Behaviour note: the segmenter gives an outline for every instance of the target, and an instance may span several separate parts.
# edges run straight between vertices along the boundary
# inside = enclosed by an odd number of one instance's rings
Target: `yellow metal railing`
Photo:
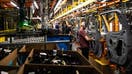
[[[9,32],[15,32],[17,30],[15,29],[7,29],[9,30],[4,30],[0,31],[0,33]]]

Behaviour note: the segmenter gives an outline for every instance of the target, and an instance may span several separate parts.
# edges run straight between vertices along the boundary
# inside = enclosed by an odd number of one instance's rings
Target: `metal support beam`
[[[21,24],[24,20],[25,19],[25,15],[24,8],[25,0],[20,0],[18,1],[19,11],[19,22],[17,26],[17,31],[19,31],[20,33],[21,29],[20,29],[22,26],[22,24]]]
[[[25,15],[24,8],[25,0],[19,0],[19,9],[20,7],[19,11],[20,17],[20,21],[24,21]]]
[[[44,4],[45,0],[40,0],[40,15],[42,20],[41,21],[42,27],[43,29],[44,21],[44,9],[43,11],[44,7]]]
[[[41,0],[40,5],[40,11],[42,19],[41,24],[42,22],[42,28],[44,29],[46,26],[48,20],[49,14],[49,0]]]

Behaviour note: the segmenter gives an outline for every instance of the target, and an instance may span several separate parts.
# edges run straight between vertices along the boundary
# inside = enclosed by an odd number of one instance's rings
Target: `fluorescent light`
[[[19,9],[19,7],[15,7],[18,9]]]
[[[62,0],[64,1],[60,4],[63,5],[68,1],[66,0]]]
[[[41,21],[42,20],[41,17],[37,16],[38,17],[33,17],[30,19],[39,19]]]
[[[62,0],[64,1],[60,0],[59,0],[54,9],[54,14],[55,14],[61,9],[62,5],[63,5],[68,1],[66,0]]]
[[[13,6],[17,7],[17,5],[13,2],[12,1],[10,2]]]
[[[33,3],[37,9],[39,9],[38,5],[36,1],[33,2]]]
[[[61,8],[62,7],[58,7],[54,12],[55,15]]]
[[[96,2],[96,0],[89,0],[85,2],[81,4],[80,4],[74,8],[65,13],[61,15],[54,19],[56,19],[60,18],[70,13],[83,7],[86,6],[91,3]]]
[[[62,1],[63,0],[59,0],[56,5],[54,9],[54,12],[56,10]]]
[[[108,0],[102,0],[104,1],[100,1],[102,2],[106,2]]]
[[[50,19],[52,17],[53,13],[51,13],[50,15]]]
[[[15,3],[11,1],[10,3],[15,7],[19,9],[19,8],[16,3]]]

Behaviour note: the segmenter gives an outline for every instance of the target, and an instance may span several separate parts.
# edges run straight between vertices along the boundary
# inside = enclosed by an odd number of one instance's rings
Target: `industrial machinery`
[[[128,74],[130,74],[132,67],[132,63],[131,65],[132,60],[130,57],[132,52],[131,50],[132,46],[131,35],[132,37],[131,30],[131,19],[132,17],[131,12],[132,8],[131,7],[132,1],[128,0],[91,0],[91,3],[90,0],[88,4],[87,0],[84,4],[82,2],[82,7],[79,5],[63,14],[55,18],[53,21],[57,19],[64,18],[68,18],[69,20],[74,18],[76,21],[76,18],[86,19],[85,20],[88,30],[88,34],[89,36],[94,38],[94,40],[90,41],[89,40],[90,48],[91,49],[94,56],[95,57],[102,62],[104,62],[100,59],[105,58],[106,61],[107,59],[107,63],[109,66],[114,65],[115,71],[124,72],[124,71]],[[73,13],[71,12],[74,11]],[[86,6],[85,4],[86,2]],[[80,20],[79,22],[81,22]]]
[[[91,45],[93,46],[92,50],[93,48],[94,56],[95,54],[98,58],[105,57],[110,62],[109,65],[112,64],[114,64],[118,70],[123,72],[125,70],[126,73],[129,74],[131,74],[128,72],[131,72],[131,62],[132,62],[130,57],[131,55],[131,46],[132,48],[131,41],[131,23],[130,19],[131,17],[130,13],[131,9],[130,4],[131,3],[130,1],[126,2],[126,1],[115,0],[115,1],[102,2],[98,7],[95,7],[96,10],[91,10],[95,8],[91,8],[90,13],[87,13],[92,17],[89,17],[89,19],[90,23],[88,25],[89,29],[93,32],[92,34],[94,38],[95,36],[95,41],[94,39]],[[102,40],[105,42],[101,43],[103,46],[103,48],[100,44],[99,42],[102,42]],[[100,47],[102,47],[101,50]],[[115,3],[112,3],[113,2]],[[104,5],[105,4],[107,5]],[[107,56],[104,56],[105,55]]]

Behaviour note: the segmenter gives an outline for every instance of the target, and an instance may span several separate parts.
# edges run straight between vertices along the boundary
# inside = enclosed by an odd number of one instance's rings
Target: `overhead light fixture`
[[[74,12],[74,11],[86,6],[91,3],[96,2],[96,0],[89,0],[77,6],[72,9],[61,15],[54,19],[57,19],[62,17],[72,12]]]
[[[66,0],[62,0],[64,1],[60,0],[57,4],[54,10],[54,14],[55,14],[61,9],[62,5],[63,5],[68,1]],[[56,9],[56,7],[57,7],[57,8]]]
[[[54,12],[56,10],[62,1],[63,0],[59,0],[56,5],[54,9]]]
[[[50,19],[52,17],[53,13],[51,13],[50,15]]]
[[[55,15],[61,8],[62,7],[58,7],[54,12]]]
[[[34,0],[34,2],[33,3],[36,8],[39,9],[37,2]]]
[[[39,19],[41,22],[42,20],[40,16],[36,16],[38,17],[33,17],[30,19]]]
[[[15,7],[19,9],[19,8],[15,2],[11,1],[10,3]]]
[[[66,0],[62,0],[64,1],[60,4],[63,5],[68,1]]]
[[[63,0],[59,0],[54,8],[54,13],[50,15],[56,14],[57,11],[58,13],[58,10],[62,7],[57,7],[59,6],[60,6],[60,5],[62,1]]]

